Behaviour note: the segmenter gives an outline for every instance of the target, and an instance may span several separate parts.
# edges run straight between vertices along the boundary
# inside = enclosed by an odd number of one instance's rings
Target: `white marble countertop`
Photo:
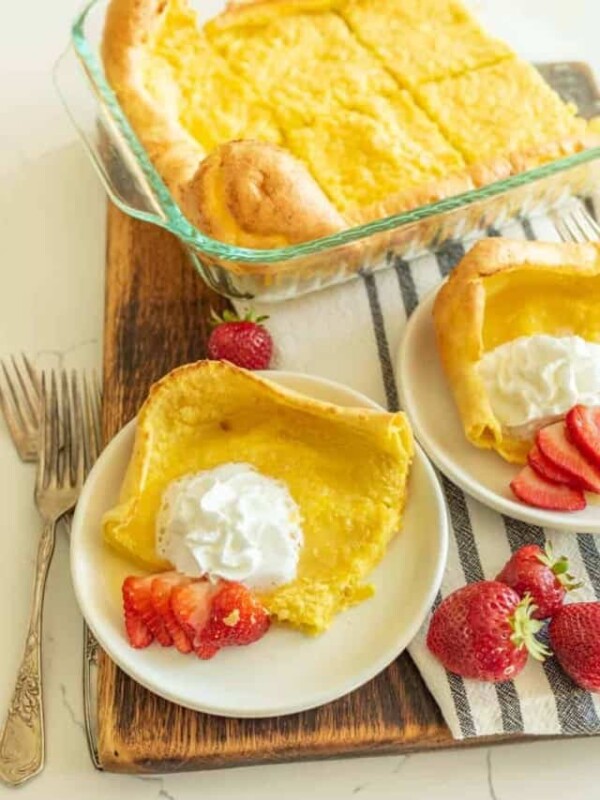
[[[81,0],[12,3],[0,27],[0,234],[3,276],[0,297],[0,354],[21,350],[45,359],[69,359],[69,363],[99,365],[101,356],[105,201],[103,191],[54,93],[50,70],[66,43],[69,26]],[[67,542],[60,536],[47,589],[44,642],[47,729],[47,765],[43,774],[17,791],[22,798],[104,798],[125,796],[132,800],[206,798],[304,798],[315,793],[332,798],[379,798],[507,800],[516,796],[554,800],[568,795],[584,800],[600,797],[599,740],[561,741],[399,757],[385,757],[237,769],[162,777],[132,777],[95,773],[89,760],[82,727],[81,666],[81,621],[70,584]],[[4,486],[0,518],[0,643],[0,716],[6,708],[23,643],[39,522],[31,501],[33,470],[17,462],[5,428],[0,426],[0,485]],[[528,57],[539,60],[575,59],[589,61],[600,76],[600,4],[595,0],[481,0],[476,4],[499,32]],[[0,786],[0,797],[8,797],[13,790]]]

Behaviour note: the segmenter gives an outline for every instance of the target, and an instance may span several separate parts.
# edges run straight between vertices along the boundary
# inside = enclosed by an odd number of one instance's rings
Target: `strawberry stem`
[[[221,317],[214,309],[211,308],[210,315],[209,324],[213,327],[229,322],[251,322],[256,324],[260,324],[269,319],[269,315],[257,315],[253,309],[248,308],[242,316],[240,316],[234,311],[230,309],[225,309]]]
[[[512,630],[511,640],[516,647],[520,648],[525,647],[531,656],[535,659],[543,662],[545,658],[551,655],[551,651],[541,642],[535,636],[543,628],[543,623],[538,620],[532,619],[532,614],[538,608],[532,601],[531,594],[526,594],[519,604],[517,605],[513,614],[509,619],[509,623]]]
[[[541,563],[550,568],[557,578],[559,582],[567,592],[579,588],[583,585],[577,578],[568,572],[569,566],[569,562],[567,557],[563,555],[557,558],[555,558],[551,543],[547,542],[544,549],[546,555],[539,555],[538,558]]]

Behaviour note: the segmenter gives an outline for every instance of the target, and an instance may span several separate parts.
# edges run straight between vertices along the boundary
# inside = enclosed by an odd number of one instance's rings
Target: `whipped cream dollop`
[[[507,432],[520,438],[530,438],[540,428],[563,417],[573,406],[579,403],[594,406],[600,405],[600,346],[573,335],[559,337],[542,334],[521,337],[503,344],[483,356],[476,368],[483,381],[495,416]]]
[[[295,579],[303,536],[299,509],[285,484],[261,473],[247,463],[227,463],[213,469],[184,476],[172,482],[164,492],[156,524],[156,541],[158,553],[173,564],[177,570],[191,576],[207,576],[213,580],[222,579],[242,582],[252,589],[265,590]]]

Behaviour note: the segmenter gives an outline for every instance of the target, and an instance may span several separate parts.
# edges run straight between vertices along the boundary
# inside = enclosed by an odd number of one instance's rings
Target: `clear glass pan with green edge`
[[[161,226],[175,235],[186,249],[196,270],[211,288],[224,296],[273,302],[284,300],[352,279],[360,273],[387,267],[390,252],[407,259],[450,238],[459,238],[477,230],[500,226],[514,214],[532,216],[549,211],[574,195],[589,194],[600,179],[600,147],[590,149],[460,195],[301,244],[268,250],[233,246],[206,236],[186,220],[132,129],[105,78],[99,54],[103,22],[108,0],[92,0],[72,25],[70,45],[55,67],[57,89],[71,118],[113,203],[130,216]]]

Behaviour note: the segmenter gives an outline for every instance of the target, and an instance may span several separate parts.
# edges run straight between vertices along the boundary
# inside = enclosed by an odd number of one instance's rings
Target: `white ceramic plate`
[[[594,496],[588,495],[590,502],[584,511],[571,513],[548,511],[528,506],[515,499],[508,485],[519,470],[518,466],[508,464],[493,451],[476,448],[467,440],[438,356],[432,317],[432,309],[437,289],[421,302],[408,321],[399,350],[396,373],[402,405],[409,417],[416,437],[428,455],[443,473],[466,492],[488,506],[506,515],[533,524],[567,531],[600,533],[600,505],[594,504]]]
[[[129,563],[121,559],[102,543],[100,521],[103,513],[115,504],[133,443],[135,421],[130,422],[107,446],[88,478],[75,513],[71,535],[71,569],[76,594],[85,619],[105,651],[130,676],[155,693],[181,705],[212,714],[237,717],[265,717],[297,712],[329,702],[359,687],[380,672],[400,654],[415,635],[431,605],[440,584],[446,560],[448,531],[445,503],[437,478],[421,449],[417,447],[403,529],[392,542],[384,559],[371,575],[376,592],[374,597],[340,615],[326,633],[316,638],[275,626],[261,641],[249,647],[226,649],[206,663],[154,644],[144,650],[133,650],[126,641],[122,619],[120,587],[125,575],[135,572]],[[346,406],[377,407],[371,400],[341,385],[300,374],[273,372],[267,376],[280,384],[316,398]]]

